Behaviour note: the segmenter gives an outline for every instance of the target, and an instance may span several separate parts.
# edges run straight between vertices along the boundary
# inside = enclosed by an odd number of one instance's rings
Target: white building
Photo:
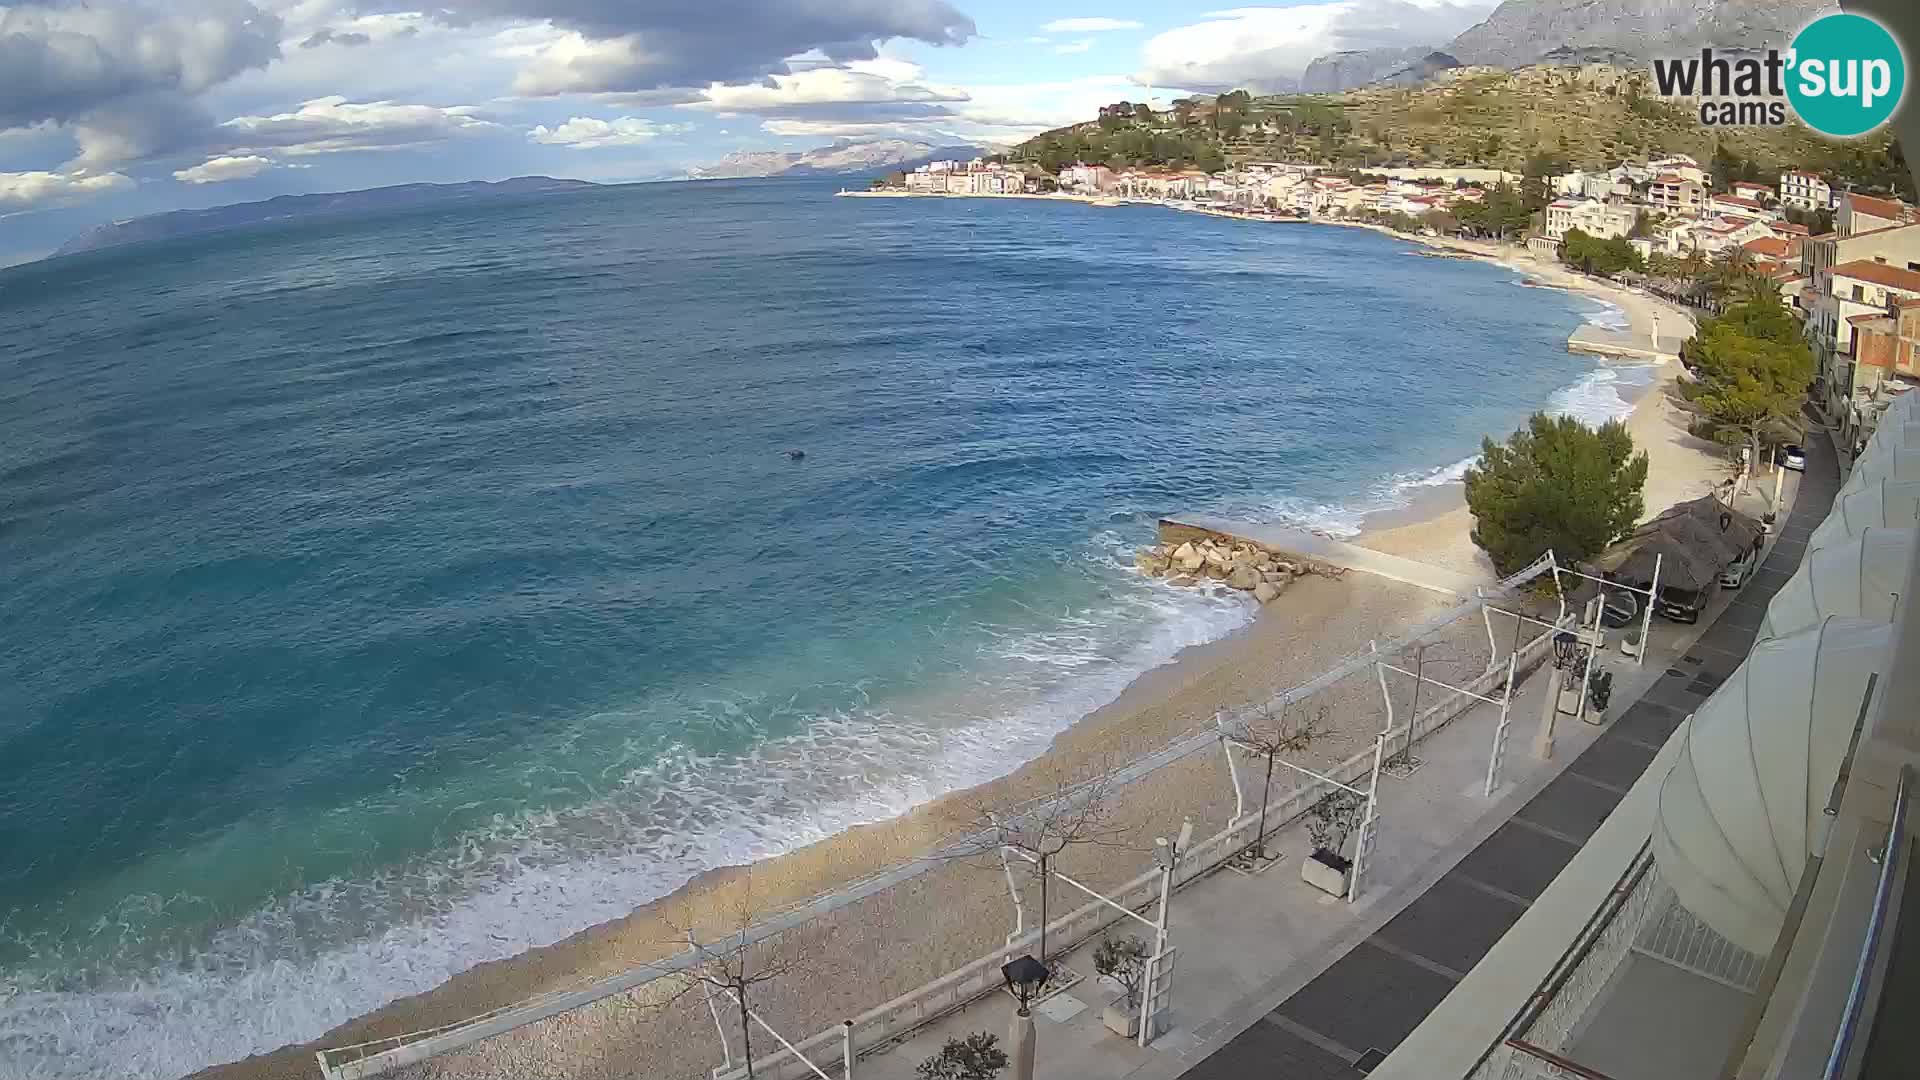
[[[1545,234],[1556,244],[1563,240],[1568,230],[1577,229],[1600,240],[1628,236],[1637,219],[1637,209],[1632,207],[1611,205],[1591,200],[1560,199],[1550,204],[1546,211]]]
[[[1805,210],[1826,209],[1832,207],[1832,189],[1824,179],[1815,174],[1802,171],[1789,171],[1780,176],[1778,199],[1782,206]]]

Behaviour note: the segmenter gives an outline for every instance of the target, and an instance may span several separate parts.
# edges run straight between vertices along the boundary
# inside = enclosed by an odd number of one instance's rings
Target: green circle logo
[[[1872,132],[1890,119],[1904,95],[1904,58],[1898,41],[1872,18],[1853,14],[1832,14],[1810,23],[1795,37],[1789,57],[1788,96],[1796,114],[1809,127],[1829,136],[1850,137]]]

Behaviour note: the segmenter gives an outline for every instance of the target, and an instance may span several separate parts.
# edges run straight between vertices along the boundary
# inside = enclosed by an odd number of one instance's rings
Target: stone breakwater
[[[1136,565],[1146,574],[1166,577],[1171,585],[1191,587],[1211,581],[1223,583],[1230,588],[1249,593],[1263,605],[1280,597],[1294,579],[1309,574],[1334,578],[1345,577],[1346,570],[1315,561],[1288,556],[1252,542],[1203,536],[1174,543],[1170,541],[1143,548],[1136,553]]]

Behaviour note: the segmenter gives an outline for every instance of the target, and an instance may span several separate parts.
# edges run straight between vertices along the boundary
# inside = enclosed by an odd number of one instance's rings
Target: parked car
[[[1719,583],[1723,589],[1738,589],[1746,582],[1753,561],[1744,555],[1737,559],[1726,567],[1720,574]]]
[[[1788,470],[1797,471],[1804,471],[1806,461],[1803,448],[1798,445],[1787,445],[1782,447],[1779,456],[1779,463]]]
[[[1698,592],[1683,592],[1675,590],[1662,590],[1655,609],[1658,614],[1671,621],[1683,623],[1696,623],[1706,604],[1708,592],[1704,588]]]

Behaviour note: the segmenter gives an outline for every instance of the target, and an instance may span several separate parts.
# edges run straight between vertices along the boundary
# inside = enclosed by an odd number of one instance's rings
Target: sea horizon
[[[1484,435],[1502,436],[1538,408],[1596,421],[1624,416],[1652,369],[1569,356],[1565,336],[1583,322],[1619,328],[1620,309],[1477,261],[1409,258],[1409,242],[1354,228],[1256,225],[1144,207],[828,198],[839,180],[630,185],[500,206],[440,208],[171,241],[0,270],[0,341],[16,343],[0,412],[0,556],[19,569],[0,595],[21,642],[0,657],[3,839],[30,857],[0,878],[0,963],[20,990],[0,1004],[0,1074],[170,1076],[305,1038],[460,972],[625,914],[707,869],[772,856],[1007,773],[1151,668],[1249,621],[1248,601],[1141,578],[1130,557],[1163,513],[1202,511],[1350,534],[1461,476]]]

